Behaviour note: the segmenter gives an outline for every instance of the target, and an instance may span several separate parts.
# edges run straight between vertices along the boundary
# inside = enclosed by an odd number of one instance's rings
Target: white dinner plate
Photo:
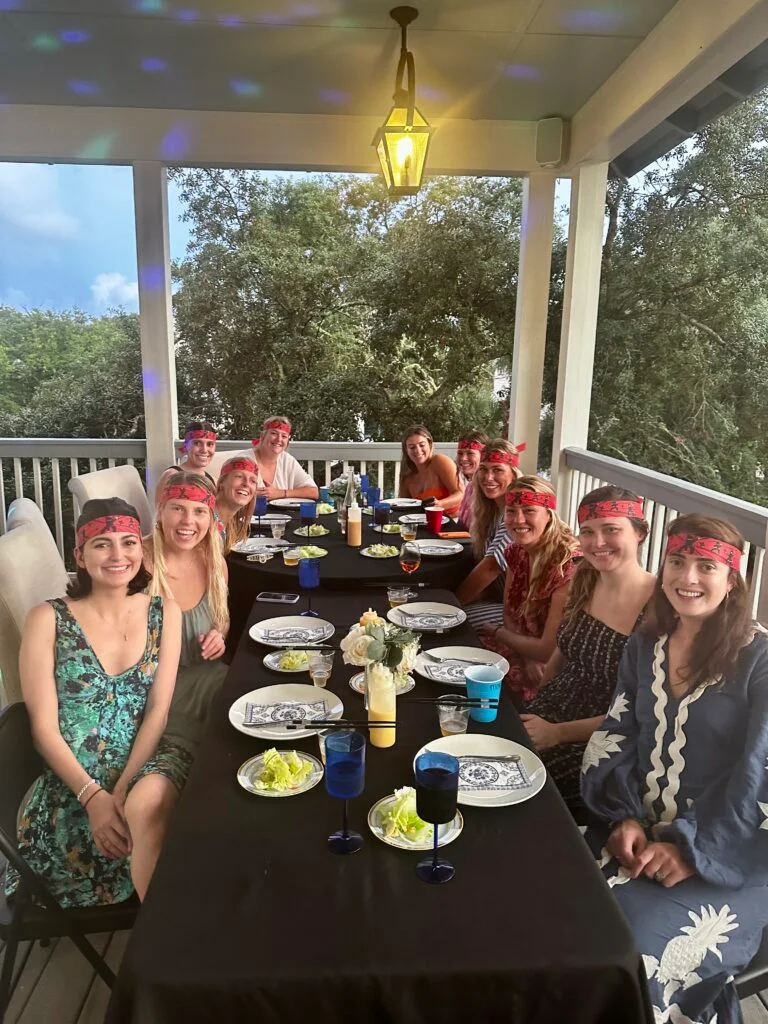
[[[280,553],[285,549],[291,546],[290,542],[282,539],[267,538],[261,537],[254,537],[252,538],[247,538],[233,546],[232,550],[240,554],[273,554]]]
[[[464,549],[459,542],[443,540],[420,540],[416,542],[422,557],[446,557],[461,553]]]
[[[387,558],[398,557],[399,553],[395,545],[390,545],[396,548],[394,551],[388,554],[379,554],[371,553],[370,547],[360,548],[360,554],[369,558]]]
[[[356,692],[362,695],[365,695],[365,676],[363,671],[352,676],[349,681],[350,687]],[[411,691],[415,686],[415,681],[411,675],[407,675],[404,684],[396,688],[396,696],[400,696]]]
[[[430,681],[441,685],[465,687],[464,670],[473,666],[459,663],[463,659],[477,663],[498,666],[504,676],[509,670],[509,664],[507,660],[494,652],[481,648],[465,646],[445,646],[430,649],[430,653],[446,659],[457,659],[457,661],[440,664],[430,660],[422,650],[417,656],[414,668],[417,673]]]
[[[393,508],[421,508],[421,500],[419,499],[403,497],[392,498],[384,499],[382,503],[388,504]]]
[[[455,628],[465,622],[467,617],[463,609],[448,604],[433,602],[408,602],[390,609],[387,613],[388,620],[402,628],[409,628],[420,631],[429,632],[442,632]],[[424,616],[428,619],[434,616],[450,616],[452,621],[442,624],[438,621],[424,624]]]
[[[250,627],[249,636],[255,641],[268,647],[279,648],[290,648],[299,645],[321,643],[333,636],[335,629],[333,624],[324,619],[308,616],[294,615],[276,617],[263,620]],[[322,634],[305,639],[299,636],[283,640],[265,639],[265,633],[276,630],[284,629],[301,630],[315,630],[322,629]]]
[[[254,525],[262,524],[283,523],[291,521],[291,516],[285,514],[273,513],[268,513],[260,517],[254,515],[251,518],[251,524]]]
[[[297,652],[293,652],[305,655],[305,661],[303,667],[294,669],[280,668],[279,659],[285,655],[289,649],[281,649],[269,652],[263,659],[263,665],[273,671],[285,674],[296,674],[309,671],[309,667],[308,652],[303,651]]]
[[[412,513],[410,514],[406,514],[398,517],[400,523],[420,525],[426,525],[426,513]]]
[[[272,499],[269,502],[270,505],[281,508],[298,508],[303,501],[310,501],[313,499],[305,499],[289,497],[284,497],[286,498]]]
[[[382,818],[388,807],[395,799],[395,795],[391,794],[376,802],[371,808],[368,815],[368,824],[371,831],[378,839],[387,844],[402,850],[421,851],[430,851],[434,848],[432,838],[418,842],[410,841],[403,835],[387,836]],[[464,823],[462,813],[457,809],[456,815],[451,823],[438,825],[438,847],[446,846],[460,836]]]
[[[278,791],[259,789],[255,787],[255,781],[263,769],[264,763],[264,753],[251,758],[242,764],[238,770],[237,777],[238,782],[246,791],[255,795],[266,797],[288,797],[298,795],[309,790],[318,784],[323,777],[324,771],[322,764],[317,758],[310,754],[297,750],[293,752],[299,756],[303,762],[311,764],[312,770],[304,781],[298,786],[292,789]],[[282,754],[290,751],[281,751]]]
[[[538,756],[526,747],[514,741],[492,735],[475,733],[468,733],[461,735],[439,738],[429,742],[418,751],[414,760],[424,751],[437,751],[459,757],[470,755],[489,757],[518,754],[532,784],[524,789],[510,789],[466,792],[460,788],[458,794],[458,803],[468,806],[487,807],[495,807],[506,806],[523,802],[536,795],[542,788],[546,780],[546,769]]]
[[[288,702],[307,704],[324,701],[326,709],[326,717],[335,719],[341,717],[344,709],[343,704],[336,694],[326,689],[300,683],[283,683],[259,688],[244,694],[237,699],[229,709],[229,719],[234,728],[246,735],[275,742],[286,740],[295,740],[317,734],[315,729],[290,729],[281,725],[244,726],[246,704],[250,703],[267,705]]]

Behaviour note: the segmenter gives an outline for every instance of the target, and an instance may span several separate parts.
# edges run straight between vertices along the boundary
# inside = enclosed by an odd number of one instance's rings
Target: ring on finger
[[[653,876],[655,881],[662,884],[666,876],[660,871],[656,871]]]

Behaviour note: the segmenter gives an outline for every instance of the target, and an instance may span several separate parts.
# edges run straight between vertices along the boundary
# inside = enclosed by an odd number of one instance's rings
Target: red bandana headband
[[[458,451],[464,451],[469,450],[482,452],[486,446],[482,442],[471,440],[459,440],[457,448]]]
[[[225,476],[232,472],[241,471],[250,472],[256,474],[258,470],[256,462],[247,458],[233,458],[224,463],[220,472],[220,478]]]
[[[185,440],[203,439],[217,441],[217,435],[215,432],[203,429],[195,429],[185,432]]]
[[[665,556],[672,554],[688,554],[717,561],[736,572],[740,571],[742,552],[735,546],[712,537],[701,537],[691,534],[673,534],[668,537]]]
[[[167,486],[163,491],[160,504],[163,504],[171,500],[186,500],[204,504],[209,508],[213,509],[215,506],[215,496],[206,488],[198,485],[190,484],[179,484]]]
[[[606,500],[580,506],[577,513],[577,517],[579,525],[588,520],[610,518],[620,518],[641,519],[644,515],[643,500]]]
[[[517,506],[527,507],[528,506],[536,506],[546,508],[554,511],[556,508],[556,498],[553,494],[526,489],[515,489],[507,492],[505,500],[506,507]]]
[[[272,419],[264,423],[262,430],[267,431],[272,429],[284,432],[290,437],[292,430],[290,422],[285,419]],[[257,446],[260,442],[260,438],[252,439],[252,445]]]
[[[519,465],[519,454],[526,450],[526,443],[518,445],[516,451],[512,453],[501,450],[493,450],[485,453],[482,457],[482,462],[511,465],[516,469]]]
[[[136,518],[126,515],[106,515],[89,521],[77,529],[76,536],[76,544],[78,548],[82,549],[87,540],[106,533],[127,533],[141,537],[141,531],[139,522]]]

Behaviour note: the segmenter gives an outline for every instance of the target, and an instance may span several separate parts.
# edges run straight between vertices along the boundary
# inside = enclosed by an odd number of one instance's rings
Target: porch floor
[[[103,1024],[110,992],[68,938],[52,940],[50,947],[43,948],[37,944],[24,943],[16,963],[24,961],[23,971],[4,1024],[64,1024]],[[91,941],[114,971],[118,969],[131,932],[123,931],[92,936]],[[741,1002],[745,1024],[768,1024],[768,1011],[756,995]],[[3,956],[3,944],[0,942],[0,964]],[[768,1002],[768,990],[761,994]]]

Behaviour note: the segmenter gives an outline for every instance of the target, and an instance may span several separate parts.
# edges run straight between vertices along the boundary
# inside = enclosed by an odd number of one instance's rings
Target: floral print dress
[[[154,597],[149,602],[146,646],[140,662],[117,676],[107,675],[66,602],[60,598],[50,601],[55,613],[56,629],[54,674],[58,700],[59,727],[61,735],[83,768],[106,790],[111,791],[121,775],[142,721],[148,696],[158,664],[163,620],[162,598]],[[84,907],[125,901],[133,892],[129,858],[111,860],[99,853],[94,844],[87,813],[70,788],[48,767],[34,785],[18,829],[19,851],[62,907]],[[134,777],[132,784],[145,775],[157,773],[167,776],[180,791],[190,766],[189,752],[163,738],[156,753]],[[6,879],[6,895],[13,895],[18,885],[18,875],[9,866]]]

